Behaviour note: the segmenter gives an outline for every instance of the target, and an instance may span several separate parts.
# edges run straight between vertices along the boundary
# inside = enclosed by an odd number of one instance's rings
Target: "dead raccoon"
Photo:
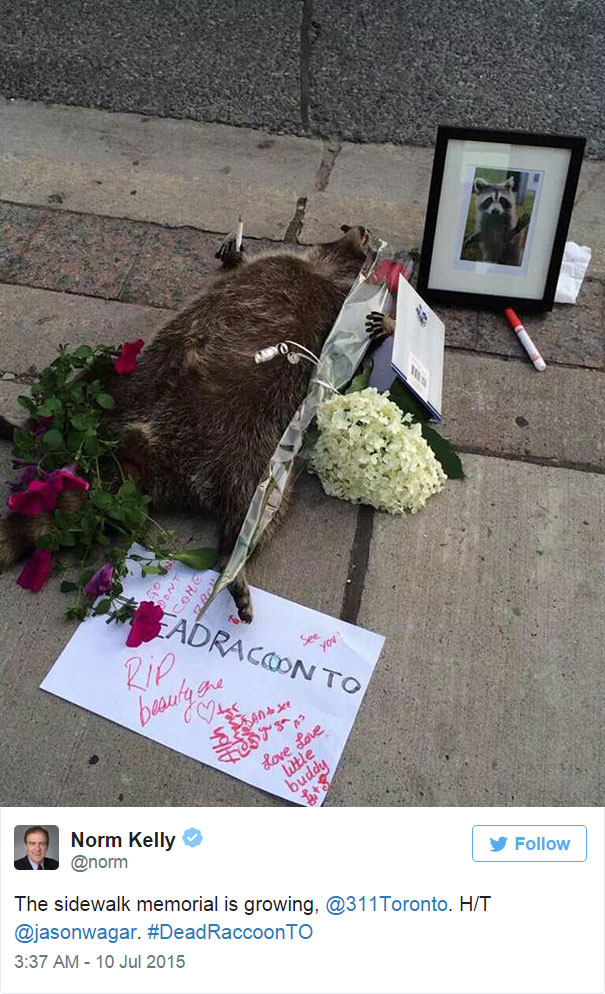
[[[296,341],[318,355],[369,250],[369,234],[364,228],[343,226],[344,235],[338,241],[307,248],[284,246],[245,261],[231,243],[221,257],[230,271],[219,276],[210,288],[190,306],[169,322],[144,349],[134,372],[109,383],[116,407],[104,415],[107,434],[119,440],[121,464],[159,508],[185,508],[215,514],[223,526],[219,546],[222,567],[229,557],[254,492],[280,438],[307,391],[312,368],[308,363],[291,364],[281,358],[262,366],[254,363],[255,352],[283,340]],[[11,515],[0,522],[0,568],[8,566],[27,552],[45,525],[44,516],[33,518]],[[230,588],[242,621],[253,619],[249,592],[243,571]]]
[[[498,264],[520,266],[522,259],[526,232],[525,228],[519,225],[516,207],[516,197],[514,192],[515,180],[510,176],[506,181],[499,183],[490,182],[481,178],[476,178],[473,185],[473,190],[476,195],[476,233],[466,243],[474,242],[479,246],[480,258],[484,261]]]

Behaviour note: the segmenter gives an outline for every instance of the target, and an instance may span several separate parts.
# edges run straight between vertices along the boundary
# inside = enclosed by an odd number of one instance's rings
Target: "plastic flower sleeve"
[[[197,615],[198,620],[218,594],[235,579],[278,509],[288,484],[294,481],[304,462],[299,456],[303,443],[304,434],[314,418],[318,405],[335,390],[339,390],[351,379],[369,347],[371,340],[365,329],[365,317],[372,311],[387,313],[391,310],[393,298],[384,279],[376,283],[376,274],[382,262],[395,260],[396,254],[394,248],[381,240],[365,262],[342,307],[322,350],[310,381],[308,392],[284,433],[269,463],[266,474],[255,492],[231,555],[214,587],[212,595]]]

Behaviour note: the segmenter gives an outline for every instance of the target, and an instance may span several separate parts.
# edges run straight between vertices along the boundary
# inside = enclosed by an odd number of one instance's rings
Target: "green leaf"
[[[123,482],[117,494],[121,497],[132,497],[137,495],[137,489],[136,485],[132,479],[128,479]]]
[[[87,454],[92,455],[98,455],[99,450],[98,441],[96,433],[89,432],[86,436],[84,442],[84,450]]]
[[[26,395],[19,395],[17,398],[17,402],[28,411],[31,411],[34,405],[32,398]]]
[[[108,611],[111,605],[111,601],[110,598],[102,598],[95,607],[93,612],[95,616],[105,613]]]
[[[193,569],[208,569],[213,567],[216,563],[218,559],[218,550],[210,548],[201,548],[197,549],[187,550],[180,552],[172,553],[171,558],[175,559],[187,566]]]
[[[41,443],[43,448],[48,451],[53,451],[62,448],[64,445],[64,441],[62,433],[59,430],[52,428],[43,435]]]
[[[93,505],[99,509],[99,510],[107,512],[112,510],[115,500],[111,494],[103,490],[95,489],[91,495]]]
[[[80,432],[86,430],[91,424],[91,420],[90,416],[84,413],[77,413],[70,415],[69,420],[74,429]]]
[[[426,422],[429,417],[428,412],[405,386],[401,380],[397,378],[393,382],[388,392],[389,399],[397,405],[403,413],[410,413],[414,418],[422,423]]]
[[[84,436],[84,432],[77,432],[69,432],[67,436],[67,448],[70,453],[74,454],[78,452],[82,443]]]
[[[60,590],[65,593],[74,591],[78,589],[78,587],[76,583],[69,581],[62,581],[60,585]]]
[[[75,357],[79,359],[86,359],[91,357],[93,353],[93,349],[86,345],[81,345],[74,350],[72,354]]]
[[[96,396],[96,401],[99,405],[105,409],[113,409],[115,405],[114,398],[109,394],[105,393],[101,393]]]
[[[346,395],[358,392],[368,387],[372,370],[372,364],[368,362],[368,365],[364,368],[354,377],[345,392]]]
[[[141,570],[142,576],[153,575],[165,575],[167,571],[164,567],[156,566],[142,565]]]
[[[36,410],[35,415],[37,417],[47,417],[61,414],[63,410],[63,406],[59,398],[55,396],[49,398]]]
[[[459,457],[450,443],[434,429],[426,424],[422,424],[422,434],[426,441],[433,451],[447,477],[451,479],[463,479],[465,476],[460,458]]]
[[[30,462],[35,462],[32,450],[32,439],[30,435],[20,429],[15,428],[13,435],[13,451],[15,456]]]

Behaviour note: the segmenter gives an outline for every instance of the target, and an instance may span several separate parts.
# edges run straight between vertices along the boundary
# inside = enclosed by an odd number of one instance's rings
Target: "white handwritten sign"
[[[131,577],[125,586],[124,595],[160,604],[164,611],[161,635],[133,650],[125,645],[129,627],[108,622],[104,616],[90,618],[80,626],[40,687],[255,786],[302,805],[322,805],[384,641],[383,637],[253,587],[254,620],[249,626],[238,621],[230,594],[225,589],[197,623],[196,615],[209,597],[218,574],[211,571],[196,573],[175,562],[165,576]]]

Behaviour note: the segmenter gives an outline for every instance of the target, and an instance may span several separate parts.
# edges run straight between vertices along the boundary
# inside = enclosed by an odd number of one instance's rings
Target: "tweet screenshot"
[[[604,990],[604,809],[529,808],[313,809],[129,808],[6,808],[2,811],[1,994],[69,994],[73,992],[215,992],[219,994],[341,994],[496,992],[500,994],[596,994]]]

